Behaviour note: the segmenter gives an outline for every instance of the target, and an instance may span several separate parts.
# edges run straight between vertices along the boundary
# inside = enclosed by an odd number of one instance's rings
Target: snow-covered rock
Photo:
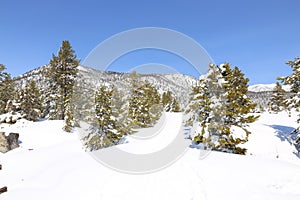
[[[18,147],[19,147],[19,145],[18,141],[19,135],[18,133],[10,133],[7,137],[4,132],[0,132],[0,151],[1,153],[5,153]]]

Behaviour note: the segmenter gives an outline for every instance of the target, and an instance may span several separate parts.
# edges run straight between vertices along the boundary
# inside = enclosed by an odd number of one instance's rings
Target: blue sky
[[[57,53],[62,41],[69,39],[79,59],[84,60],[91,50],[101,42],[113,35],[129,29],[144,27],[162,27],[172,29],[183,33],[194,39],[204,47],[216,63],[228,62],[235,66],[239,66],[250,80],[250,84],[275,82],[276,77],[290,74],[292,70],[284,63],[300,55],[300,17],[299,13],[300,1],[296,0],[276,0],[264,1],[253,0],[249,1],[227,0],[193,0],[179,1],[173,0],[129,1],[63,0],[53,0],[49,1],[33,0],[22,1],[12,0],[1,2],[0,23],[0,63],[5,64],[11,74],[15,76],[50,62],[52,53]],[[160,51],[149,50],[142,52],[134,52],[124,56],[114,63],[112,69],[122,71],[146,63],[159,63],[172,66],[182,73],[195,75],[186,62],[179,58]]]

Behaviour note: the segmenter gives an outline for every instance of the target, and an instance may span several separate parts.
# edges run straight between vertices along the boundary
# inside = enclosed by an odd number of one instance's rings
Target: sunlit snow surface
[[[260,200],[267,199],[300,200],[300,162],[295,149],[285,137],[287,133],[297,126],[294,115],[290,119],[286,113],[274,114],[264,113],[259,120],[248,127],[252,133],[249,138],[249,142],[244,146],[248,147],[248,155],[244,156],[213,152],[204,159],[199,159],[199,150],[191,149],[174,164],[163,170],[151,174],[133,175],[119,173],[103,166],[85,152],[76,134],[62,132],[62,121],[46,121],[36,122],[20,121],[13,126],[1,125],[1,131],[20,133],[21,147],[5,154],[0,154],[0,162],[3,168],[0,172],[0,187],[7,186],[9,191],[0,195],[1,200],[10,199],[14,200],[23,199],[37,200],[46,199],[70,199],[75,200],[79,199],[116,200],[169,199],[188,200],[193,199],[226,200],[255,199]],[[173,138],[172,134],[178,134],[172,129],[163,129],[160,143],[155,143],[155,149],[159,144],[164,145]],[[128,150],[130,143],[130,151],[140,151],[144,147],[136,141],[132,142],[124,144]],[[167,113],[166,118],[168,124],[170,120],[177,123],[181,117],[180,114]]]

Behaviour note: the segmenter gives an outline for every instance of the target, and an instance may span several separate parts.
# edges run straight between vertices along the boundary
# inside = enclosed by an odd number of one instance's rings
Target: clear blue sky
[[[10,73],[15,76],[48,63],[51,58],[52,53],[56,53],[61,44],[62,40],[69,40],[76,52],[78,58],[83,60],[94,47],[104,40],[115,34],[129,29],[143,27],[162,27],[172,29],[183,33],[193,38],[205,48],[217,64],[227,62],[239,66],[250,80],[250,84],[275,82],[276,77],[290,74],[292,70],[284,63],[300,55],[300,17],[299,12],[300,0],[253,0],[249,1],[231,0],[188,0],[182,1],[172,0],[148,1],[140,0],[132,1],[70,0],[53,0],[49,1],[37,0],[10,0],[0,2],[0,62],[6,65]],[[155,62],[168,65],[178,65],[178,70],[183,73],[194,74],[190,71],[185,71],[184,61],[159,52],[149,51],[130,55],[126,59],[125,57],[114,63],[122,71],[126,71],[126,67],[140,65],[144,63]]]

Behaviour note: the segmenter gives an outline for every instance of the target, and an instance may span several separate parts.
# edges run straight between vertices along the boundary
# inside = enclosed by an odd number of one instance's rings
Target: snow
[[[247,156],[236,155],[217,152],[212,152],[203,159],[199,149],[191,148],[174,164],[160,171],[154,173],[138,175],[123,174],[110,169],[100,164],[82,149],[82,145],[77,134],[62,131],[63,121],[50,121],[30,122],[22,120],[13,125],[1,124],[1,131],[20,133],[21,147],[4,154],[0,154],[0,162],[2,166],[0,173],[0,187],[7,186],[9,191],[0,195],[2,200],[28,199],[32,200],[49,199],[70,199],[75,200],[84,199],[107,200],[174,199],[178,199],[239,200],[267,199],[278,200],[300,200],[300,161],[294,153],[295,149],[285,140],[281,140],[279,136],[284,136],[293,128],[297,126],[295,122],[296,114],[289,118],[287,114],[283,112],[278,114],[264,113],[258,121],[250,125],[249,129],[252,133],[249,137],[249,142],[244,145],[249,148]],[[165,125],[156,136],[147,141],[138,140],[133,138],[128,139],[128,143],[120,145],[130,151],[141,152],[148,148],[160,149],[171,141],[180,128],[179,124],[182,118],[182,113],[167,113],[164,121]]]
[[[275,89],[276,84],[274,83],[270,84],[260,84],[252,85],[248,87],[248,90],[252,92],[262,92],[273,91],[274,87]],[[283,85],[282,87],[285,91],[289,92],[287,91],[290,91],[290,86],[288,85]]]
[[[288,117],[288,112],[281,112],[277,114],[271,114],[266,112],[261,115],[259,120],[251,125],[248,130],[253,133],[249,135],[249,141],[244,146],[248,149],[247,153],[252,155],[280,160],[289,162],[299,164],[299,159],[297,156],[297,151],[293,145],[289,134],[300,125],[296,123],[297,117],[297,113],[293,112],[291,117]]]
[[[246,138],[246,134],[245,130],[237,126],[233,126],[235,125],[231,126],[231,129],[230,127],[232,134],[233,132],[232,136],[235,140],[237,138],[244,139]]]

